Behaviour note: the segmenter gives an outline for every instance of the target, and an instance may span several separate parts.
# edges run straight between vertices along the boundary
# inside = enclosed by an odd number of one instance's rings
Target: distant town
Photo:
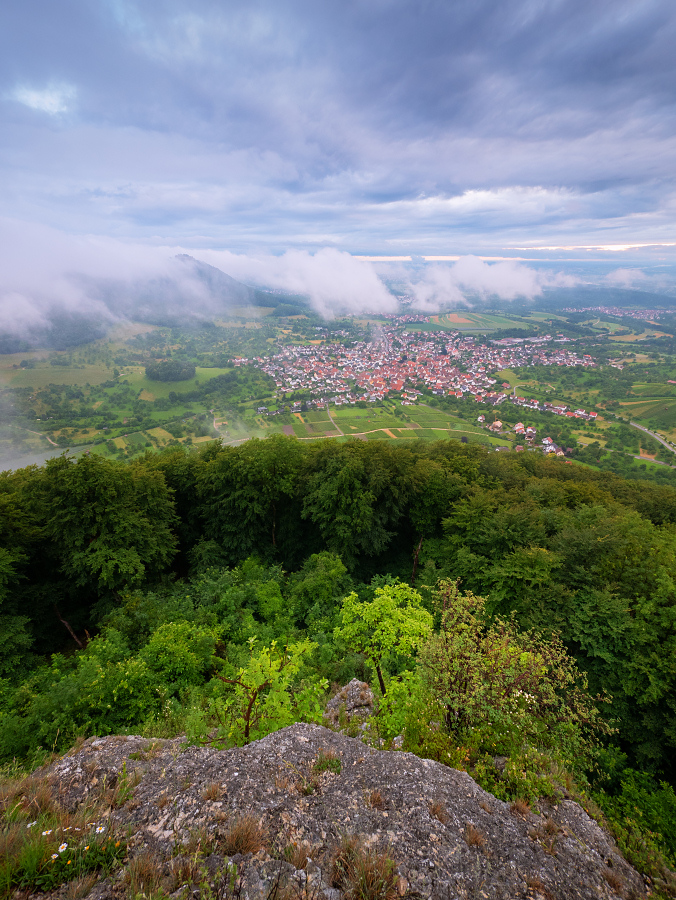
[[[539,365],[550,366],[596,366],[595,360],[590,355],[581,355],[566,346],[551,348],[552,343],[569,343],[569,339],[547,335],[531,338],[508,338],[480,343],[473,338],[452,332],[432,338],[427,332],[402,331],[386,326],[377,328],[374,339],[370,342],[356,341],[349,347],[334,342],[317,345],[296,344],[287,346],[272,356],[252,359],[236,358],[235,365],[254,364],[274,379],[279,396],[305,391],[320,404],[331,402],[337,406],[365,401],[378,401],[395,394],[401,397],[402,406],[416,403],[422,385],[434,394],[460,398],[469,396],[489,404],[499,404],[508,397],[509,384],[499,384],[493,374],[507,368]],[[531,403],[520,398],[514,398],[516,402]]]

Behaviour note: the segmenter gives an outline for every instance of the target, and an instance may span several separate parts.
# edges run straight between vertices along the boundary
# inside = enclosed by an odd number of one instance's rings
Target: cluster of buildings
[[[571,349],[551,345],[552,339],[549,335],[531,340],[511,339],[481,344],[458,333],[408,332],[390,324],[378,329],[372,342],[355,342],[350,348],[334,342],[317,345],[287,345],[270,357],[234,361],[240,364],[247,362],[255,364],[274,379],[279,394],[309,391],[311,396],[332,400],[338,405],[362,400],[377,401],[392,393],[401,395],[403,404],[414,403],[419,395],[418,387],[423,386],[437,395],[462,397],[468,395],[486,403],[499,404],[509,396],[495,386],[497,380],[490,375],[502,369],[518,366],[594,366],[594,360],[588,356],[581,356]]]
[[[566,455],[572,448],[566,450],[555,443],[551,437],[547,437],[543,438],[540,444],[536,446],[537,434],[537,429],[532,426],[524,426],[523,422],[518,422],[513,429],[516,439],[522,439],[525,444],[517,444],[514,449],[518,452],[526,450],[540,450],[546,455],[552,454],[560,457]],[[487,426],[487,430],[496,433],[502,433],[505,426],[500,420],[496,420]],[[477,421],[481,424],[485,424],[485,415],[479,415]],[[509,447],[497,447],[496,450],[505,450],[510,449]]]
[[[535,399],[531,398],[519,397],[515,395],[511,399],[512,403],[530,410],[544,412],[550,412],[557,415],[572,419],[572,418],[593,421],[597,418],[597,412],[587,412],[583,409],[570,410],[566,405],[559,405],[549,402],[542,403]]]
[[[594,307],[574,308],[565,308],[564,311],[569,312],[581,313],[586,312],[617,317],[627,317],[640,320],[655,320],[671,312],[665,309],[637,309],[612,306],[592,306]]]

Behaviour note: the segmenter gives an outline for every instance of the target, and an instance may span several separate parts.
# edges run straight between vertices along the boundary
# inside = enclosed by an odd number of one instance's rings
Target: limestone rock
[[[197,829],[216,838],[208,869],[215,872],[224,861],[217,840],[230,823],[245,814],[253,816],[268,836],[264,850],[235,857],[242,880],[241,900],[263,900],[281,875],[301,895],[321,900],[341,900],[342,894],[330,878],[331,855],[346,836],[352,836],[360,847],[385,851],[396,864],[400,896],[440,900],[542,898],[549,900],[595,900],[646,895],[643,880],[621,855],[611,839],[575,802],[564,801],[519,815],[479,787],[468,774],[407,753],[375,750],[354,739],[318,726],[297,723],[241,748],[219,751],[206,747],[185,747],[180,740],[152,741],[138,737],[92,739],[45,770],[71,809],[90,799],[98,783],[113,784],[124,772],[125,784],[136,784],[125,803],[110,814],[131,832],[129,856],[150,850],[167,860],[179,854]],[[122,896],[122,881],[112,878],[108,887],[96,886],[96,898]],[[299,870],[285,848],[304,847],[312,860]],[[341,765],[323,769],[315,763],[327,754]],[[351,689],[345,699],[360,693],[362,687]]]
[[[373,714],[374,704],[374,696],[368,684],[354,678],[346,685],[327,703],[325,715],[329,723],[334,726],[338,725],[343,711],[348,722],[355,718],[365,718]]]

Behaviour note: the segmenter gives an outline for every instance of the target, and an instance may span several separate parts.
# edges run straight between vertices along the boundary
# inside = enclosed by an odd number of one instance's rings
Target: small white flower
[[[50,829],[42,832],[42,836],[46,836],[52,834],[52,829]]]
[[[54,860],[58,858],[58,854],[54,853],[56,854],[52,854],[51,859]]]
[[[101,825],[96,828],[96,833],[99,834],[104,832],[106,827]]]
[[[64,842],[64,843],[61,844],[58,849],[59,853],[61,853],[65,851],[68,847],[68,844]]]
[[[35,821],[28,823],[26,827],[29,829],[38,823],[36,819]]]

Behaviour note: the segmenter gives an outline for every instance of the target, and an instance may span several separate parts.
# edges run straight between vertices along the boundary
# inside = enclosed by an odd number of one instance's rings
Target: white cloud
[[[21,333],[56,309],[85,312],[110,321],[111,314],[102,299],[107,295],[97,290],[97,286],[114,283],[128,291],[130,302],[123,306],[133,315],[133,299],[141,285],[151,285],[175,299],[179,297],[187,314],[216,315],[223,305],[208,294],[204,284],[176,256],[185,253],[216,267],[238,280],[307,296],[315,310],[324,317],[363,312],[394,312],[398,304],[378,276],[373,266],[336,249],[324,248],[313,254],[306,251],[289,251],[281,256],[250,256],[221,251],[199,251],[189,247],[148,246],[88,235],[68,235],[55,229],[0,218],[0,326],[14,333]]]
[[[466,297],[478,295],[483,298],[494,296],[500,299],[510,301],[520,297],[531,299],[542,294],[543,287],[571,286],[578,282],[575,277],[559,273],[541,272],[515,261],[506,260],[488,264],[477,256],[463,256],[452,265],[427,265],[417,277],[409,278],[407,288],[414,295],[416,308],[432,312],[444,306],[472,305]]]
[[[308,296],[317,313],[329,319],[337,315],[365,312],[394,312],[397,308],[397,302],[378,277],[373,266],[345,252],[330,248],[324,248],[313,254],[299,250],[290,250],[280,256],[256,256],[238,255],[223,251],[201,251],[192,255],[221,269],[236,278]]]
[[[67,112],[71,109],[76,96],[76,89],[72,85],[51,83],[46,88],[39,89],[27,86],[16,86],[11,98],[34,110],[44,112],[50,115],[56,115]]]
[[[642,283],[644,287],[649,280],[649,276],[640,269],[621,268],[613,271],[606,275],[605,280],[608,284],[617,287],[630,288]]]

